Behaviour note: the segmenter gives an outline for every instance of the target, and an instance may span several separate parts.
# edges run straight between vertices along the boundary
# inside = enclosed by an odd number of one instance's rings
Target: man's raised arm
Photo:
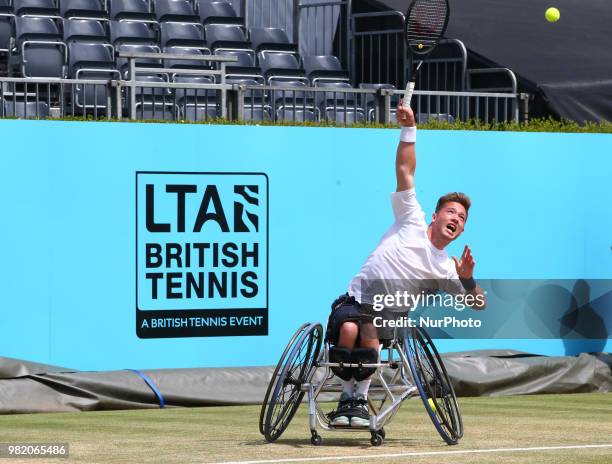
[[[398,145],[396,159],[397,192],[414,188],[414,178],[416,166],[416,151],[415,147],[416,135],[416,127],[414,115],[411,107],[403,107],[403,102],[401,100],[396,113],[398,121],[402,127],[401,140]]]

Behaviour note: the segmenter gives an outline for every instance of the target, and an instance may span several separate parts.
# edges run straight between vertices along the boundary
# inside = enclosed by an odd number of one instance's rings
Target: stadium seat
[[[9,51],[11,38],[13,35],[13,31],[14,15],[9,11],[12,11],[8,2],[10,0],[0,0],[0,2],[5,2],[4,4],[0,3],[0,53]]]
[[[18,101],[7,100],[1,103],[3,113],[1,117],[34,118],[43,119],[49,117],[49,107],[46,102]]]
[[[217,90],[211,89],[204,89],[188,88],[186,89],[175,89],[175,100],[179,107],[183,107],[188,103],[196,103],[202,106],[213,106],[217,104]],[[203,76],[186,76],[176,75],[173,80],[175,83],[190,84],[196,84],[200,85],[205,84],[214,84],[214,82],[211,78]]]
[[[416,123],[423,124],[434,121],[439,122],[445,122],[452,123],[456,120],[452,115],[443,113],[416,113]]]
[[[361,106],[365,109],[369,121],[373,122],[376,118],[375,111],[375,95],[371,94],[363,94],[361,100]],[[386,83],[363,83],[359,84],[359,89],[365,89],[376,90],[380,89],[397,90],[394,85]],[[391,114],[391,122],[396,123],[395,117],[396,109],[400,96],[396,95],[391,97],[391,106],[390,110]]]
[[[66,71],[65,67],[67,55],[66,45],[62,40],[62,36],[59,25],[54,19],[46,17],[15,17],[15,47],[11,52],[9,59],[9,66],[12,73],[16,71],[24,77],[65,77]]]
[[[124,21],[110,21],[110,37],[112,46],[117,46],[121,44],[141,44],[158,45],[157,37],[152,25],[149,23],[138,21]]]
[[[59,13],[58,5],[56,0],[13,0],[13,11],[15,15],[20,16],[26,15],[47,16],[57,16]]]
[[[349,81],[349,76],[347,71],[343,69],[337,57],[333,55],[318,55],[314,56],[303,56],[303,63],[308,78],[309,78],[313,85],[318,81],[328,80],[329,81]]]
[[[351,90],[354,88],[347,82],[321,81],[317,81],[313,87],[320,88],[330,89],[330,91],[324,92],[316,92],[317,107],[319,106],[323,109],[330,107],[335,107],[348,106],[352,107],[356,106],[356,94],[352,92],[342,92],[334,91],[334,89],[344,89]]]
[[[246,50],[254,55],[254,54],[242,28],[235,25],[222,25],[214,24],[205,27],[207,44],[211,50]]]
[[[108,19],[108,15],[105,3],[100,0],[60,0],[60,15],[66,19],[72,18],[87,19]]]
[[[315,108],[309,107],[311,108],[305,107],[307,108],[289,106],[285,106],[278,109],[275,114],[276,118],[276,121],[306,122],[317,122],[317,112]]]
[[[204,36],[204,28],[199,24],[171,22],[164,22],[160,24],[160,44],[162,48],[170,46],[178,46],[194,48],[210,53],[210,50],[207,48]]]
[[[193,103],[187,103],[181,110],[181,114],[183,119],[194,122],[205,121],[217,118],[221,116],[221,114],[217,106],[212,105],[206,106],[201,105],[197,105]]]
[[[314,106],[314,100],[311,94],[305,90],[273,90],[275,89],[269,91],[269,100],[271,105],[276,108],[287,104],[300,105],[306,104],[309,106]],[[273,87],[289,87],[299,89],[303,88],[305,89],[309,86],[304,81],[298,80],[272,80],[269,85]]]
[[[195,12],[191,3],[186,0],[157,0],[154,2],[155,16],[158,22],[166,21],[170,21],[194,23],[199,23],[199,17]]]
[[[235,63],[226,65],[226,76],[232,78],[247,78],[259,80],[263,82],[263,77],[261,74],[261,70],[259,66],[255,66],[255,58],[254,54],[246,50],[227,50],[216,53],[216,55],[227,56],[234,56],[239,60]]]
[[[108,42],[108,35],[106,30],[100,21],[92,19],[65,19],[63,22],[63,36],[64,42],[76,41],[99,42]]]
[[[146,0],[110,0],[110,20],[150,21],[155,21],[153,13],[150,11],[149,2]]]
[[[308,83],[304,70],[300,68],[297,58],[293,54],[270,52],[259,52],[257,55],[259,64],[263,75],[268,83],[274,80],[300,80]]]
[[[243,118],[244,121],[257,122],[272,121],[271,110],[266,107],[254,107],[244,107]]]
[[[250,39],[255,52],[267,51],[274,52],[297,53],[298,49],[297,45],[290,42],[284,29],[268,27],[269,28],[252,28],[250,31]]]
[[[143,44],[121,44],[116,47],[117,52],[128,53],[160,53],[161,51],[159,47],[155,45]],[[159,68],[163,67],[161,59],[151,58],[135,58],[135,66],[140,67]],[[126,79],[129,73],[129,68],[128,70],[129,63],[128,58],[123,58],[118,56],[116,59],[116,64],[117,68]]]
[[[365,111],[361,108],[352,108],[349,107],[345,108],[336,108],[338,109],[330,108],[326,109],[325,114],[325,118],[327,121],[331,121],[335,122],[339,124],[349,125],[356,124],[362,124],[366,122]]]
[[[244,26],[244,19],[237,16],[235,11],[231,4],[219,1],[215,2],[211,2],[210,0],[198,0],[198,11],[201,23],[205,26],[211,24],[239,25]]]
[[[136,117],[140,120],[155,120],[174,121],[179,115],[179,109],[177,105],[169,101],[168,102],[158,101],[136,101]]]
[[[120,76],[115,67],[114,54],[114,49],[109,43],[68,42],[68,49],[69,58],[68,65],[68,76],[73,79],[98,80],[105,82],[111,79],[118,79]],[[106,108],[107,104],[108,89],[106,85],[84,85],[80,84],[76,86],[74,96],[74,106],[80,110],[91,108]]]
[[[245,90],[244,94],[245,102],[245,108],[249,106],[258,105],[262,105],[266,98],[266,93],[264,89],[260,89],[249,89]],[[231,77],[226,79],[226,84],[233,84],[246,86],[263,87],[263,80],[259,80],[251,78],[241,78]]]
[[[207,62],[198,60],[174,59],[166,59],[164,62],[164,67],[169,68],[195,69],[208,70],[213,68]],[[207,49],[201,49],[179,46],[168,46],[163,49],[164,53],[180,55],[186,55],[203,56],[211,54]]]

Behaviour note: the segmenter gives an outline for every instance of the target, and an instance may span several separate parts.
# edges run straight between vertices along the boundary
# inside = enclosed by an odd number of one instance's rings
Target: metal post
[[[377,90],[375,99],[376,103],[376,120],[381,124],[390,124],[390,112],[392,90],[382,88]]]
[[[245,26],[249,31],[250,27],[249,6],[250,0],[240,0],[240,2],[241,14],[244,19]]]
[[[136,82],[135,59],[131,57],[127,59],[129,64],[130,98],[130,108],[129,112],[131,120],[136,120]]]
[[[225,87],[226,81],[226,67],[225,62],[221,62],[220,65],[221,71],[220,80],[223,87],[221,90],[221,116],[223,119],[227,118],[227,91]]]
[[[352,16],[352,0],[348,0],[346,7],[346,19],[345,32],[346,36],[344,39],[346,42],[346,69],[352,72],[351,73],[350,77],[352,86],[356,87],[357,84],[355,75],[353,72],[353,68],[352,64],[354,60],[353,51],[353,47],[352,22],[351,18]],[[340,48],[342,48],[342,44],[340,44]]]
[[[521,118],[524,123],[530,122],[529,121],[529,104],[530,94],[526,93],[522,93],[518,95],[521,102],[521,113],[522,111]]]
[[[229,119],[235,121],[242,121],[244,118],[244,94],[245,86],[238,84],[234,84],[231,89],[228,93]]]
[[[298,45],[298,51],[301,55],[302,51],[300,40],[300,27],[301,17],[300,0],[293,0],[293,43]]]

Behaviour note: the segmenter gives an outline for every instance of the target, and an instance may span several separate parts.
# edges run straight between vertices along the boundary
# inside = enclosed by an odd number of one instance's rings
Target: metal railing
[[[334,122],[340,125],[384,123],[395,123],[395,106],[403,94],[402,90],[252,85],[224,84],[220,83],[206,84],[171,82],[151,82],[121,79],[104,81],[96,80],[4,78],[0,78],[0,117],[34,117],[39,118],[77,116],[111,119],[121,119],[125,115],[133,120],[174,120],[205,121],[218,118],[252,121]],[[500,121],[520,121],[526,111],[527,95],[517,93],[416,91],[411,102],[418,122],[423,123],[434,119],[449,122],[477,119],[485,122]],[[179,75],[186,71],[172,68]],[[159,72],[165,68],[152,68]]]

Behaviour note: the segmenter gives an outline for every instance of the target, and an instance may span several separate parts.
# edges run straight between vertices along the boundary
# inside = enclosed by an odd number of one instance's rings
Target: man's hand
[[[403,106],[403,98],[399,103],[396,112],[396,117],[400,125],[407,127],[411,127],[416,125],[415,121],[414,114],[410,106]]]
[[[470,248],[466,245],[460,260],[453,256],[453,258],[458,276],[461,279],[472,279],[475,263]],[[477,283],[474,288],[465,292],[476,297],[473,304],[467,304],[477,310],[484,310],[486,307],[487,301],[485,293],[481,287]]]
[[[471,253],[471,251],[468,245],[466,245],[460,260],[456,257],[453,256],[453,258],[458,276],[462,279],[469,279],[473,277],[473,273],[475,265],[475,262]]]

